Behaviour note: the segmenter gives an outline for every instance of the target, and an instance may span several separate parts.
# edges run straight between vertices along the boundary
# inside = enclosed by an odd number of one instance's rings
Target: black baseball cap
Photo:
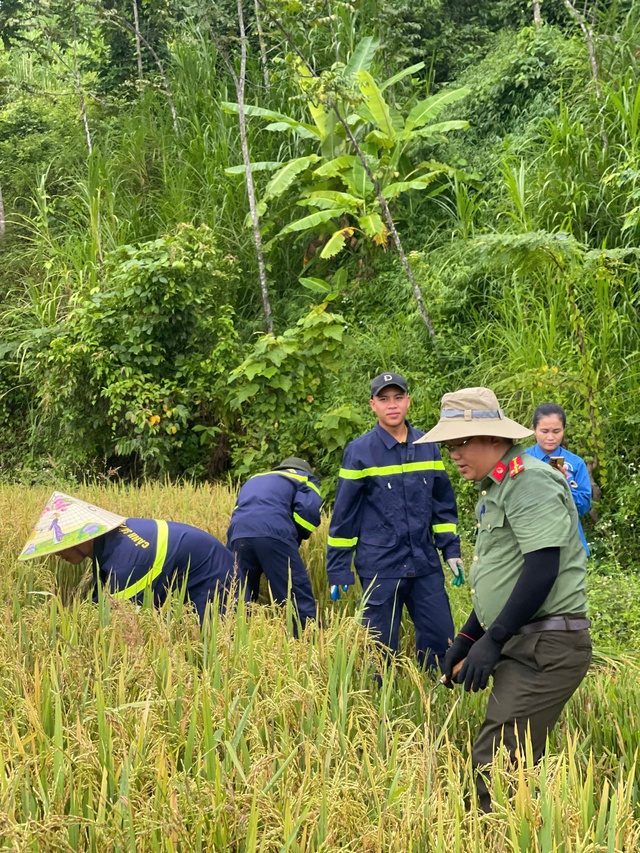
[[[408,386],[404,377],[397,373],[384,373],[375,377],[371,383],[371,398],[376,396],[385,388],[389,386],[398,386],[404,391],[408,393]]]

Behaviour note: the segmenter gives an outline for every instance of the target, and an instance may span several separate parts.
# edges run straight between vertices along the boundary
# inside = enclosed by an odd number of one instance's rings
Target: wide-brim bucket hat
[[[489,436],[516,440],[523,439],[533,434],[532,430],[505,416],[494,393],[490,389],[483,387],[474,387],[444,394],[441,403],[441,414],[439,423],[414,443],[440,442],[479,436]]]
[[[126,521],[125,517],[115,514],[63,493],[54,491],[36,522],[26,543],[18,559],[23,560],[50,555],[91,540],[118,527]]]

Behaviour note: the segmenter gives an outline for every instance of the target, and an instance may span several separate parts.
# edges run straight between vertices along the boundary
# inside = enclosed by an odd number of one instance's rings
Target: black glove
[[[456,683],[464,683],[464,690],[475,692],[486,688],[489,678],[500,658],[502,652],[503,644],[493,639],[487,632],[483,637],[478,640],[468,652],[466,659],[460,671],[455,677]]]
[[[452,671],[456,664],[462,660],[467,656],[470,649],[474,644],[474,640],[460,633],[458,633],[445,655],[442,665],[442,674],[445,679],[444,683],[446,687],[453,689]]]

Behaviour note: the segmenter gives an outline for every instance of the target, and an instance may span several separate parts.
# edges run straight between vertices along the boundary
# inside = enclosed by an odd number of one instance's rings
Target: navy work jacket
[[[354,583],[351,567],[355,549],[355,568],[361,578],[397,578],[416,577],[442,570],[436,548],[440,549],[445,559],[460,556],[460,542],[457,533],[457,507],[454,493],[436,443],[412,444],[425,433],[408,425],[407,442],[400,443],[377,423],[371,431],[348,444],[344,453],[328,540],[327,569],[330,584]]]
[[[237,539],[267,537],[289,542],[297,546],[302,540],[308,538],[320,523],[320,509],[322,500],[317,479],[302,469],[289,468],[270,471],[253,476],[241,487],[227,533],[227,541],[229,545]]]
[[[179,589],[187,575],[186,594],[195,607],[202,623],[208,601],[213,599],[217,585],[222,598],[232,579],[234,570],[234,555],[217,539],[209,533],[187,524],[129,517],[125,523],[95,540],[93,554],[94,582],[104,584],[116,598],[133,600],[141,604],[146,588],[151,587],[155,606],[162,605],[172,584]],[[95,589],[94,600],[98,597]]]

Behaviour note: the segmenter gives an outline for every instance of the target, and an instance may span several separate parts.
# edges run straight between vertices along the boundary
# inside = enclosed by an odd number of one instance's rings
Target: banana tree
[[[295,232],[314,232],[322,228],[326,241],[320,254],[325,259],[338,254],[355,235],[385,248],[390,236],[376,191],[364,165],[336,117],[332,105],[318,98],[309,97],[305,104],[311,121],[306,122],[278,112],[245,104],[246,115],[269,121],[265,129],[277,133],[294,133],[304,142],[315,143],[316,152],[280,163],[273,162],[254,164],[254,168],[270,169],[274,172],[259,203],[260,214],[264,215],[275,200],[297,185],[299,197],[295,205],[309,209],[309,213],[289,223],[276,235],[276,239]],[[434,122],[444,108],[470,94],[467,88],[444,91],[419,102],[405,116],[385,101],[385,89],[423,68],[423,62],[411,66],[378,85],[368,69],[377,44],[372,38],[365,38],[358,46],[343,74],[357,86],[358,101],[346,116],[346,121],[363,153],[371,173],[375,175],[384,199],[390,202],[409,190],[428,190],[442,174],[456,171],[442,162],[426,161],[414,164],[412,157],[418,141],[468,127],[468,122],[460,120]],[[301,62],[297,69],[297,81],[302,93],[309,94],[312,78],[307,68]],[[237,112],[237,104],[224,103],[225,110]],[[229,173],[240,173],[243,167],[230,167]]]

